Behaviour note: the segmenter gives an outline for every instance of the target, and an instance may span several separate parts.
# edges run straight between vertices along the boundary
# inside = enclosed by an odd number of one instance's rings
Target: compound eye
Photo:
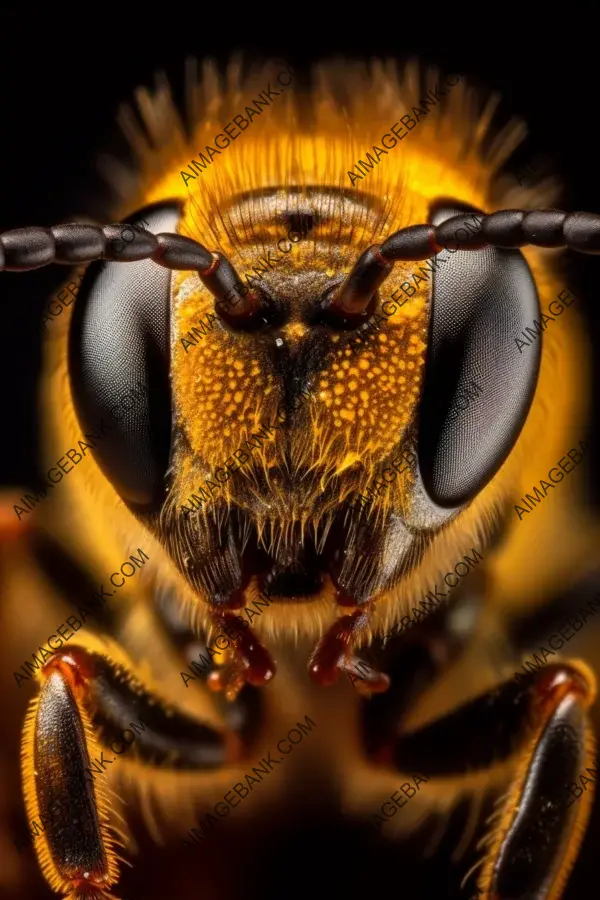
[[[169,373],[169,314],[172,271],[146,260],[139,262],[96,262],[88,266],[77,297],[70,328],[69,343],[69,369],[75,407],[83,431],[100,435],[93,454],[101,469],[125,501],[136,511],[148,512],[159,507],[165,497],[165,477],[169,462],[171,439],[171,397]],[[175,232],[182,212],[178,203],[174,201],[145,207],[126,221],[153,233]],[[121,235],[131,242],[135,229]]]
[[[419,426],[419,462],[424,485],[431,499],[441,507],[456,507],[469,501],[490,481],[512,449],[524,424],[536,386],[541,354],[541,338],[519,351],[515,338],[541,317],[536,287],[527,262],[520,251],[488,248],[476,251],[441,251],[433,276],[433,294],[426,370]],[[454,215],[467,212],[481,214],[481,210],[451,200],[439,202],[429,215],[432,224],[437,225]]]

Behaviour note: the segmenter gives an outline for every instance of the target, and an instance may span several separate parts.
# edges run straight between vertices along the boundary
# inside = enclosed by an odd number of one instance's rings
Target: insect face
[[[214,300],[193,275],[178,275],[174,288],[173,385],[176,399],[174,477],[165,518],[166,530],[175,531],[174,520],[185,515],[189,553],[206,527],[213,528],[233,509],[239,530],[238,548],[256,555],[250,565],[264,565],[262,588],[274,590],[273,579],[283,582],[304,573],[309,594],[316,597],[332,562],[327,538],[333,523],[360,555],[356,517],[349,514],[349,505],[368,478],[373,466],[397,454],[406,442],[419,391],[425,350],[428,302],[424,292],[414,297],[388,327],[377,327],[374,316],[384,325],[378,296],[364,315],[348,317],[335,310],[327,300],[367,241],[373,242],[379,210],[366,203],[347,203],[340,191],[308,189],[281,196],[247,198],[232,205],[231,218],[235,223],[253,201],[252,232],[224,249],[227,256],[237,252],[236,269],[248,272],[274,248],[300,214],[313,224],[309,235],[258,281],[264,312],[258,311],[258,327],[249,331],[223,319],[188,353],[182,352],[181,340],[195,322],[214,314]],[[197,492],[214,473],[222,484],[206,504]],[[358,247],[351,241],[357,220],[370,229]],[[200,513],[187,517],[185,506],[195,494]],[[303,597],[297,583],[291,597]],[[403,497],[407,475],[398,494]]]
[[[153,234],[198,235],[217,252],[189,248],[189,266],[151,263],[152,248],[129,258],[141,261],[90,263],[71,322],[69,376],[79,422],[90,427],[106,414],[124,384],[145,384],[144,400],[98,448],[95,459],[137,519],[156,536],[164,552],[159,578],[175,587],[196,613],[194,621],[208,626],[226,608],[239,608],[264,590],[273,602],[259,631],[299,629],[315,637],[336,620],[338,604],[357,613],[368,608],[373,624],[384,629],[396,622],[415,593],[429,590],[431,564],[445,571],[474,546],[482,546],[496,526],[496,509],[519,469],[536,419],[530,408],[540,365],[540,343],[527,354],[515,354],[514,337],[540,313],[536,286],[549,287],[547,267],[520,252],[522,212],[507,214],[481,238],[482,218],[491,201],[482,187],[494,166],[465,156],[448,117],[437,134],[423,128],[373,175],[371,188],[340,185],[347,147],[324,120],[314,141],[293,128],[294,114],[282,104],[265,122],[262,136],[245,135],[243,168],[232,152],[204,174],[201,189],[183,194],[174,172],[146,193],[138,216]],[[464,213],[463,228],[444,234],[444,222]],[[426,240],[415,254],[410,229],[418,221],[416,240]],[[380,128],[361,113],[364,133]]]
[[[514,442],[531,398],[539,358],[532,352],[513,376],[513,390],[501,396],[488,376],[507,367],[492,345],[487,351],[485,399],[506,409],[498,429],[481,442],[488,425],[481,402],[457,414],[458,398],[471,373],[479,372],[480,348],[503,302],[498,343],[510,341],[512,328],[537,308],[537,295],[526,264],[519,253],[489,249],[475,266],[471,255],[449,262],[445,271],[400,264],[379,289],[368,291],[351,312],[337,301],[351,262],[379,237],[383,208],[368,196],[348,203],[338,189],[312,187],[264,191],[233,197],[222,214],[230,224],[220,242],[225,258],[235,258],[237,270],[251,272],[248,299],[216,299],[195,273],[154,273],[142,296],[138,288],[149,263],[104,265],[84,289],[71,332],[72,373],[81,417],[91,419],[103,408],[104,399],[124,366],[131,379],[148,379],[148,405],[136,427],[112,438],[102,455],[108,473],[135,511],[149,522],[192,587],[216,607],[239,607],[248,589],[266,591],[278,600],[336,599],[345,606],[357,606],[390,589],[419,563],[428,533],[447,523],[492,475]],[[373,504],[367,524],[356,503],[380,468],[391,488]],[[113,334],[104,337],[122,357],[115,373],[111,355],[99,360],[95,331],[111,321]],[[156,230],[178,214],[175,208],[142,211]],[[304,237],[280,259],[271,252],[285,233]],[[122,329],[115,331],[113,303],[106,301],[105,284],[121,302]],[[131,317],[138,323],[135,355],[123,340]],[[129,452],[124,459],[118,442],[133,442],[144,466]],[[456,446],[464,445],[466,428],[468,459],[458,468]],[[439,207],[427,214],[441,221],[458,211]],[[404,452],[410,460],[400,469],[395,462]],[[350,278],[355,303],[361,286]],[[298,233],[292,229],[298,221],[311,226]],[[161,486],[170,456],[166,490]],[[424,203],[417,194],[409,205]],[[419,454],[409,450],[418,440]],[[144,306],[151,289],[155,298]]]
[[[357,696],[376,694],[365,717],[364,762],[357,767],[355,692],[334,695],[322,745],[330,755],[333,791],[347,783],[348,807],[367,815],[369,787],[428,762],[426,776],[381,793],[392,800],[376,806],[389,818],[411,801],[400,830],[415,831],[427,807],[442,815],[455,803],[447,779],[503,766],[520,749],[520,759],[489,835],[479,883],[487,896],[559,896],[589,813],[589,798],[573,809],[565,788],[591,763],[593,748],[588,711],[596,696],[595,677],[581,661],[557,662],[480,695],[475,666],[463,680],[457,717],[448,709],[460,677],[444,679],[462,653],[478,652],[505,608],[527,604],[528,591],[514,561],[531,556],[529,522],[509,522],[513,501],[540,477],[534,453],[542,428],[550,460],[563,459],[582,409],[574,404],[584,369],[574,321],[521,348],[517,339],[562,290],[540,248],[567,246],[586,253],[600,251],[598,216],[529,207],[552,198],[519,193],[519,210],[495,196],[492,175],[515,143],[491,142],[494,159],[483,159],[479,145],[488,120],[473,121],[469,91],[452,93],[453,107],[434,130],[414,112],[401,117],[413,124],[366,182],[345,170],[418,84],[409,72],[404,87],[380,67],[373,71],[373,105],[358,77],[351,141],[335,68],[323,69],[326,104],[319,88],[309,103],[312,125],[283,102],[243,137],[244,149],[215,160],[191,194],[182,191],[176,169],[190,148],[154,158],[131,227],[144,226],[130,247],[113,250],[123,225],[19,229],[0,236],[7,268],[25,269],[52,262],[89,263],[74,307],[57,326],[53,406],[67,446],[113,416],[86,467],[61,490],[62,514],[55,527],[83,546],[96,527],[103,546],[123,536],[144,550],[154,581],[151,590],[119,608],[110,624],[131,646],[132,661],[81,633],[79,649],[48,664],[53,679],[41,696],[57,700],[67,744],[91,715],[89,734],[77,745],[81,769],[95,748],[92,732],[136,713],[144,723],[135,751],[146,767],[166,762],[185,771],[234,767],[282,697],[305,694],[290,636],[320,638],[309,662],[309,674],[322,686],[349,674]],[[210,724],[192,727],[192,710],[208,686],[233,701],[245,685],[262,686],[276,671],[265,645],[270,637],[285,669],[250,723],[239,717],[231,740],[203,701]],[[45,743],[44,704],[32,703],[24,738],[24,786],[33,817],[51,804],[56,753]],[[64,865],[79,837],[50,829],[47,880],[65,893],[90,871],[87,861],[73,871]],[[97,845],[107,847],[102,885],[116,880],[102,793]],[[155,660],[163,683],[174,704],[159,702],[161,690],[134,672],[135,664]],[[534,584],[550,591],[556,571],[547,559]],[[369,643],[381,659],[365,668],[353,652]],[[134,388],[137,401],[114,416],[116,398]],[[552,526],[540,538],[540,556],[552,557]],[[223,97],[210,107],[225,122],[234,114]],[[144,106],[156,147],[161,146],[159,121]],[[65,659],[81,676],[72,699]],[[343,71],[344,97],[352,96],[353,70]],[[237,774],[231,779],[238,797],[251,792]],[[419,696],[442,677],[438,699]],[[477,617],[483,594],[489,601],[489,619]],[[31,766],[28,748],[37,740],[38,756]],[[84,608],[69,620],[83,629]],[[330,699],[313,692],[323,711]],[[68,373],[62,362],[68,331]],[[394,681],[378,670],[382,658]]]

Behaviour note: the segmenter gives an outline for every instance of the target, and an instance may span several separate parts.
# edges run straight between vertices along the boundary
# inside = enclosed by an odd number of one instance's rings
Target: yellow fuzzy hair
[[[24,799],[28,822],[33,823],[38,821],[40,812],[36,782],[37,778],[49,777],[50,769],[45,772],[44,760],[36,760],[34,750],[36,725],[41,692],[30,701],[23,729],[21,751],[21,763]],[[117,882],[118,876],[117,847],[120,843],[114,834],[110,824],[108,794],[107,786],[99,779],[92,788],[99,821],[102,842],[106,856],[106,889]],[[71,893],[72,884],[59,869],[54,860],[46,832],[44,829],[36,838],[36,850],[43,874],[53,891],[67,896],[67,900],[76,900],[80,892]],[[99,755],[100,751],[88,713],[79,696],[73,694],[81,721],[88,757]],[[109,900],[110,896],[105,890],[99,890],[97,894],[98,900]],[[53,670],[51,677],[61,677]]]
[[[302,94],[293,87],[277,99],[186,188],[181,174],[233,117],[284,68],[271,65],[244,75],[239,61],[233,61],[222,80],[213,64],[206,62],[200,81],[193,62],[188,73],[188,118],[194,127],[188,139],[165,78],[160,77],[155,92],[139,89],[136,97],[143,128],[129,108],[120,113],[121,122],[140,163],[135,173],[112,161],[109,174],[123,200],[113,211],[116,220],[149,203],[175,197],[187,201],[180,231],[227,255],[241,273],[255,262],[247,248],[240,245],[240,225],[220,213],[233,194],[262,187],[324,185],[346,189],[348,197],[372,200],[379,214],[358,216],[349,234],[342,234],[339,256],[345,272],[363,249],[406,225],[426,222],[430,202],[440,196],[453,197],[490,212],[506,207],[537,208],[551,205],[558,193],[554,182],[521,189],[513,178],[497,179],[497,171],[524,137],[524,125],[512,122],[490,140],[491,121],[498,103],[461,82],[450,90],[444,108],[436,108],[363,179],[351,187],[348,171],[440,78],[435,71],[421,72],[416,64],[409,65],[401,78],[393,62],[327,63],[314,67],[312,91]],[[564,533],[577,475],[571,475],[522,523],[511,508],[572,446],[577,448],[587,408],[588,346],[573,306],[545,331],[539,384],[528,419],[509,458],[469,508],[431,542],[411,574],[379,600],[371,625],[375,633],[388,628],[472,547],[483,549],[501,508],[509,504],[509,530],[501,551],[486,560],[493,575],[493,601],[518,604],[535,584],[537,602],[562,573],[575,545],[577,521]],[[191,442],[204,453],[202,472],[223,464],[252,429],[247,423],[264,419],[264,395],[272,388],[250,364],[239,386],[243,414],[224,422],[206,399],[207,391],[225,392],[228,387],[214,384],[225,370],[227,338],[218,350],[206,340],[182,360],[178,339],[211,307],[211,299],[194,274],[176,275],[172,376],[177,415]],[[208,626],[207,608],[192,592],[159,545],[124,508],[92,459],[62,484],[53,501],[64,506],[64,527],[79,533],[87,551],[104,555],[109,566],[129,547],[150,547],[156,582],[174,586],[197,626]],[[327,371],[319,384],[319,396],[306,405],[313,435],[298,440],[296,464],[340,473],[361,453],[363,488],[389,450],[390,417],[377,440],[356,442],[356,428],[345,419],[335,435],[332,421],[333,379]],[[57,320],[48,353],[52,434],[45,456],[50,466],[82,434],[73,410],[66,370],[65,346],[69,314]],[[273,606],[253,624],[258,634],[322,634],[336,614],[332,596],[327,591],[314,603]],[[430,297],[426,286],[390,322],[388,333],[398,359],[414,319],[416,340],[426,331]],[[541,306],[545,308],[566,285],[555,273],[555,252],[527,248],[523,250],[537,283]],[[377,374],[369,399],[375,419],[398,408],[398,433],[408,422],[409,408],[399,403],[394,379],[386,383]],[[172,496],[181,504],[202,483],[196,461],[188,454],[176,466]],[[302,528],[314,528],[309,505],[318,506],[322,484],[317,478],[308,486],[309,512],[303,518],[296,507],[269,539],[275,542],[298,517]],[[391,502],[402,508],[407,483],[397,483],[375,503],[372,515],[380,515]],[[415,264],[397,264],[388,281],[390,294]],[[412,408],[416,402],[425,349],[417,342],[418,365],[414,375]],[[295,248],[293,266],[312,256],[313,242]],[[530,557],[532,541],[544,566],[516,566]],[[277,443],[265,446],[264,471],[275,462]],[[375,369],[375,336],[363,357]],[[229,503],[236,500],[233,478],[221,495]],[[256,230],[256,244],[269,247],[271,236]],[[248,606],[257,597],[254,583],[248,594]]]

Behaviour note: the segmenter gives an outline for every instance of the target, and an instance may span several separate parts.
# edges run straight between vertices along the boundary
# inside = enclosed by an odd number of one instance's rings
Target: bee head
[[[342,111],[313,105],[314,129],[303,130],[283,101],[211,165],[177,203],[162,203],[139,211],[151,232],[170,231],[193,237],[215,252],[214,282],[191,271],[167,271],[150,262],[90,265],[72,318],[70,362],[72,390],[80,423],[95,423],[126,384],[145,384],[144,398],[98,448],[94,456],[127,505],[156,536],[198,597],[215,604],[239,604],[241,594],[261,588],[295,609],[311,599],[358,605],[385,594],[401,605],[426,584],[427,567],[443,565],[468,550],[495,517],[501,493],[524,458],[513,453],[528,417],[540,369],[540,341],[524,354],[515,349],[515,337],[539,315],[537,286],[552,284],[542,265],[532,270],[520,249],[445,250],[432,259],[383,265],[379,250],[397,231],[418,223],[438,224],[458,213],[468,213],[475,228],[480,212],[498,207],[487,187],[500,156],[483,164],[472,150],[482,138],[474,125],[448,117],[436,131],[424,122],[381,158],[368,183],[354,175],[352,188],[340,182],[348,161],[381,136],[381,121],[391,117],[398,98],[381,89],[371,116],[369,105],[356,107],[356,133],[346,145],[339,137],[346,125]],[[150,194],[165,196],[178,179],[172,170]],[[458,106],[461,87],[451,95]]]
[[[513,388],[499,390],[493,375],[503,377],[507,366],[488,338],[490,327],[505,345],[517,324],[537,310],[537,295],[527,264],[518,251],[485,250],[476,262],[472,252],[432,264],[403,263],[374,282],[360,270],[360,284],[347,275],[358,257],[385,234],[383,208],[371,197],[349,199],[337,188],[305,188],[294,190],[266,190],[232,197],[222,216],[228,223],[214,267],[225,259],[232,286],[229,292],[192,272],[165,272],[150,263],[95,263],[87,273],[71,327],[71,370],[79,416],[87,424],[106,412],[119,382],[143,382],[145,399],[99,449],[99,462],[125,501],[157,534],[191,584],[214,602],[235,605],[255,575],[262,589],[299,600],[320,596],[325,582],[356,603],[393,584],[415,560],[424,534],[449,522],[490,480],[516,440],[535,385],[539,357],[531,353],[519,371],[512,368]],[[186,216],[175,204],[140,211],[150,230],[180,227]],[[435,220],[455,214],[459,208],[438,204],[428,212]],[[491,421],[490,405],[500,416]]]

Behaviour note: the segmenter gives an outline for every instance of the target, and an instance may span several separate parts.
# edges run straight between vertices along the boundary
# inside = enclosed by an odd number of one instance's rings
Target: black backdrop
[[[78,4],[67,12],[42,11],[26,4],[0,11],[0,229],[65,221],[72,213],[96,212],[107,188],[94,166],[98,150],[125,150],[114,121],[117,108],[141,84],[151,84],[155,69],[165,68],[178,94],[182,86],[185,55],[212,56],[224,63],[234,51],[242,50],[249,57],[284,58],[297,68],[320,56],[419,56],[451,72],[461,73],[503,93],[505,113],[522,115],[532,128],[523,159],[550,154],[565,183],[565,208],[600,212],[600,182],[597,176],[596,112],[597,22],[573,3],[559,10],[555,18],[524,18],[520,9],[487,3],[471,13],[455,5],[429,7],[420,2],[413,13],[406,12],[406,3],[383,7],[367,3],[324,14],[323,4],[274,6],[249,5],[240,19],[238,0],[230,9],[224,0],[215,9],[199,3]],[[28,484],[34,479],[36,454],[36,384],[39,373],[39,320],[43,304],[63,278],[63,268],[51,267],[27,275],[5,274],[0,276],[3,437],[0,478],[4,484]],[[600,259],[573,257],[570,283],[581,289],[593,334],[600,335],[595,286],[600,283]],[[402,893],[403,874],[397,856],[390,851],[389,863],[394,886]],[[278,847],[292,869],[302,858],[302,848]],[[321,823],[322,858],[328,857],[328,833]],[[345,867],[346,852],[331,864]],[[597,437],[589,458],[597,459]],[[574,882],[568,896],[579,896]]]

